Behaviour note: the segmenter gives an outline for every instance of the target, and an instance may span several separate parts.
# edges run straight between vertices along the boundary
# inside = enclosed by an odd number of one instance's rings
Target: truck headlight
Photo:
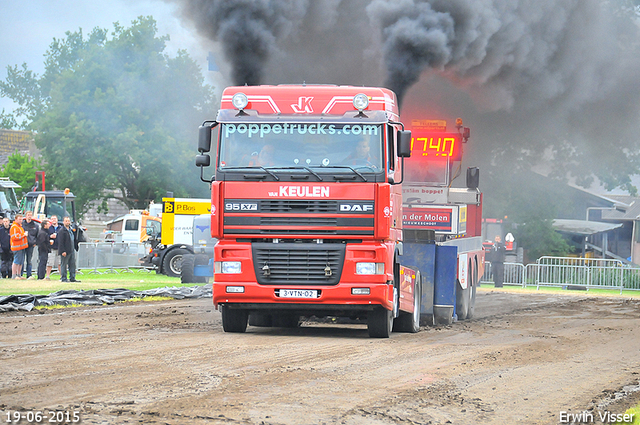
[[[384,274],[384,263],[362,262],[357,262],[356,265],[356,274],[361,275],[367,275]]]
[[[353,99],[353,107],[361,112],[367,108],[369,104],[369,97],[365,94],[361,93],[356,95],[355,95]]]
[[[237,261],[223,261],[221,262],[214,262],[214,273],[233,274],[241,274],[241,262]]]
[[[240,92],[237,93],[232,96],[232,103],[237,109],[242,110],[246,108],[248,104],[248,98],[244,93]]]

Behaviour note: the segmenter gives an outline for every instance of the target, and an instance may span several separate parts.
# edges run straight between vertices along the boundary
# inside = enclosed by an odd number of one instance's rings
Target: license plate
[[[289,289],[280,289],[279,293],[281,298],[317,298],[317,290],[311,290]]]

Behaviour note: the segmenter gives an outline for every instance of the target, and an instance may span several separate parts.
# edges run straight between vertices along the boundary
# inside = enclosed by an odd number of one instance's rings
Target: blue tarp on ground
[[[212,297],[212,284],[187,287],[168,287],[158,288],[141,291],[136,291],[125,289],[104,289],[83,291],[71,290],[63,290],[47,295],[32,295],[28,294],[20,295],[0,296],[0,312],[15,311],[30,311],[37,306],[66,305],[78,304],[85,305],[95,305],[112,304],[119,301],[125,301],[132,298],[142,298],[152,296],[170,297],[175,299],[196,298]]]

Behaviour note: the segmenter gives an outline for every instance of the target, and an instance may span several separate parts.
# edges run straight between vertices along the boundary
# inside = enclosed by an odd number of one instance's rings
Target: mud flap
[[[453,246],[438,246],[436,252],[434,288],[434,306],[438,306],[442,308],[447,307],[450,312],[454,319],[456,314],[455,308],[456,302],[456,285],[457,263],[457,247]]]
[[[438,317],[448,316],[453,320],[455,313],[455,291],[457,267],[457,246],[440,246],[433,243],[409,243],[405,241],[404,246],[404,252],[400,259],[401,264],[421,271],[422,279],[421,322],[433,324],[434,306],[438,306]]]

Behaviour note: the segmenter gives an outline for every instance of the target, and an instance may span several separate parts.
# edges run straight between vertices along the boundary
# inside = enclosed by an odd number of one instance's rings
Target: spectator
[[[71,219],[66,215],[63,220],[63,227],[58,233],[59,243],[58,248],[61,258],[61,263],[60,270],[62,282],[81,282],[75,279],[76,273],[76,252],[78,249],[79,238],[71,227]],[[67,281],[67,269],[69,273],[69,278]]]
[[[4,217],[0,226],[0,239],[1,251],[0,255],[1,261],[1,274],[2,278],[12,278],[12,273],[13,253],[11,249],[10,226],[10,221],[8,217]]]
[[[50,251],[48,257],[46,271],[46,275],[45,280],[50,280],[50,275],[54,267],[60,272],[60,256],[58,252],[58,241],[57,237],[58,231],[63,227],[58,223],[58,219],[57,215],[53,215],[50,219],[49,235],[52,242]]]
[[[38,222],[33,221],[32,217],[33,215],[31,211],[26,211],[22,226],[27,234],[28,242],[28,247],[25,253],[25,264],[24,266],[27,279],[32,279],[33,263],[33,255],[34,249],[36,245],[36,240],[39,228]]]
[[[28,246],[27,236],[22,226],[23,218],[22,214],[17,214],[10,230],[11,249],[14,254],[14,257],[12,267],[12,275],[14,279],[24,279],[21,274],[25,258],[25,252]]]
[[[38,232],[36,240],[36,244],[38,248],[38,260],[37,278],[40,280],[44,280],[46,273],[46,267],[49,253],[51,249],[51,244],[54,242],[50,238],[49,230],[50,224],[49,220],[44,219]]]
[[[500,236],[496,236],[494,245],[492,249],[491,262],[492,274],[493,272],[494,286],[497,288],[502,288],[504,279],[504,263],[506,251],[505,245],[502,242]]]

